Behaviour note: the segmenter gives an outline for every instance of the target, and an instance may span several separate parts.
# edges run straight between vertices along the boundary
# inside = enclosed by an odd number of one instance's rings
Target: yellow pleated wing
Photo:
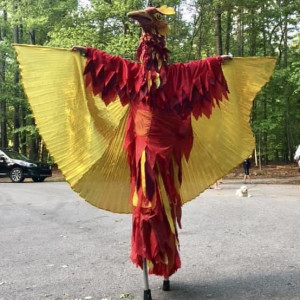
[[[72,188],[87,201],[99,208],[119,213],[128,213],[132,211],[129,202],[129,169],[123,147],[127,111],[118,100],[106,107],[99,97],[94,97],[91,92],[85,88],[83,74],[85,59],[78,54],[66,49],[21,45],[14,45],[20,66],[23,85],[35,118],[38,129],[44,140],[50,153]],[[230,62],[222,67],[230,90],[229,101],[223,100],[220,108],[216,107],[210,119],[204,117],[198,120],[193,120],[194,136],[194,145],[188,164],[183,158],[183,182],[181,190],[183,204],[192,199],[239,164],[250,154],[254,147],[254,140],[249,124],[249,118],[253,99],[272,74],[276,59],[270,58],[235,58]]]
[[[126,213],[131,211],[129,204],[129,172],[123,147],[124,133],[127,109],[121,106],[120,101],[116,101],[107,107],[98,97],[93,97],[91,91],[85,89],[83,74],[85,63],[85,59],[78,54],[66,49],[21,45],[14,45],[20,66],[23,86],[33,112],[38,129],[46,144],[47,148],[70,185],[81,196],[93,205],[109,211]]]
[[[189,162],[183,161],[183,168],[182,201],[184,203],[196,197],[201,192],[206,189],[217,180],[227,174],[251,154],[255,146],[254,138],[249,124],[252,105],[255,96],[268,81],[275,67],[276,59],[265,57],[261,58],[257,57],[252,57],[248,58],[235,58],[222,66],[229,90],[229,101],[223,100],[220,105],[220,108],[216,107],[208,120],[205,116],[197,120],[193,120],[194,143]]]

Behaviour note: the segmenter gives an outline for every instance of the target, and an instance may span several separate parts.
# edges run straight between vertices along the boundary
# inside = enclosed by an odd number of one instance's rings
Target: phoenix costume
[[[137,63],[91,48],[86,48],[86,59],[67,50],[42,47],[16,46],[24,87],[36,119],[37,125],[51,154],[74,190],[89,202],[97,207],[115,212],[132,213],[133,220],[131,254],[131,260],[142,268],[144,257],[151,273],[168,277],[180,267],[177,226],[180,222],[182,205],[196,196],[219,178],[227,173],[249,155],[254,147],[253,137],[248,123],[253,98],[270,77],[275,63],[274,58],[237,58],[221,67],[222,57],[214,57],[187,63],[168,64],[168,51],[166,47],[165,36],[169,30],[164,15],[174,14],[174,10],[165,6],[128,14],[141,24],[143,32],[137,52]]]

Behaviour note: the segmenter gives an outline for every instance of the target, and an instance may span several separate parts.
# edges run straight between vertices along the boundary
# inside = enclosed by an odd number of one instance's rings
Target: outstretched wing
[[[85,88],[83,73],[86,60],[77,53],[64,49],[23,45],[14,45],[20,66],[23,85],[35,118],[38,129],[43,138],[50,153],[72,188],[87,201],[100,208],[115,212],[127,213],[131,211],[129,204],[129,172],[126,162],[126,156],[123,149],[124,134],[127,109],[123,107],[118,100],[107,106],[98,97],[94,97],[92,91]]]
[[[146,92],[143,73],[144,71],[138,63],[127,60],[119,56],[109,54],[101,50],[92,48],[87,48],[86,55],[87,59],[84,73],[86,77],[86,86],[91,86],[94,95],[98,95],[107,105],[119,98],[123,106],[134,100],[143,98]]]
[[[172,102],[175,108],[178,104],[184,112],[186,109],[188,112],[192,111],[192,113],[196,119],[202,116],[210,117],[211,114],[214,107],[219,105],[222,100],[227,99],[228,88],[222,70],[222,60],[221,55],[217,57],[211,57],[201,60],[197,60],[186,63],[177,63],[169,66],[168,71],[168,84],[164,90],[164,98]]]
[[[214,108],[209,118],[203,117],[197,120],[193,119],[194,144],[190,156],[188,164],[184,159],[183,166],[183,170],[182,199],[183,203],[193,199],[217,180],[228,173],[250,155],[254,148],[255,144],[254,138],[249,123],[252,103],[256,95],[268,81],[273,71],[276,62],[276,58],[264,58],[253,57],[249,58],[236,58],[222,66],[229,90],[229,101],[222,101],[218,103],[219,107]]]

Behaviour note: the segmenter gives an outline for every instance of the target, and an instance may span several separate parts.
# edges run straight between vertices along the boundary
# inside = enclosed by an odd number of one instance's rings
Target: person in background
[[[298,172],[300,172],[300,145],[298,145],[298,147],[296,151],[294,156],[294,160],[298,163]],[[300,190],[300,186],[299,184],[299,188]]]
[[[296,151],[294,156],[294,160],[298,163],[299,171],[300,173],[300,145],[299,145]]]
[[[244,184],[246,184],[247,179],[249,179],[249,183],[253,183],[251,181],[250,174],[251,160],[252,156],[251,154],[248,158],[243,161],[244,177],[243,182],[244,180]]]
[[[223,182],[223,178],[222,178],[218,180],[217,180],[214,185],[214,189],[219,190],[221,189],[220,184],[224,183]]]

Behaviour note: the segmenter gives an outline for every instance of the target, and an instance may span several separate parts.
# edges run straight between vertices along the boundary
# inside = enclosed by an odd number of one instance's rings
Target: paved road
[[[51,182],[37,183],[26,182],[22,184],[0,183],[0,300],[73,299],[120,299],[120,295],[127,294],[135,299],[141,299],[143,283],[142,272],[130,263],[129,258],[131,216],[125,215],[113,214],[96,209],[78,197],[64,182],[56,183]],[[153,299],[191,300],[208,299],[233,300],[284,299],[300,299],[300,192],[297,185],[277,185],[253,184],[248,186],[252,197],[248,198],[239,198],[235,196],[235,191],[241,184],[230,181],[222,185],[222,190],[208,190],[195,201],[189,203],[183,207],[183,228],[180,232],[182,267],[171,279],[172,292],[161,291],[161,278],[154,276],[150,277]]]

